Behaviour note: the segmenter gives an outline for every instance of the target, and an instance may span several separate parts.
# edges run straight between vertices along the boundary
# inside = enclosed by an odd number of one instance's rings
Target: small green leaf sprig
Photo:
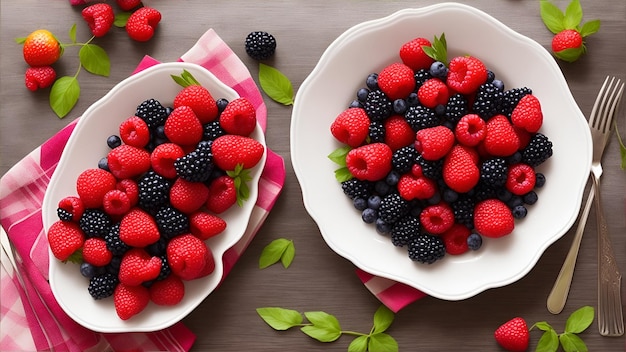
[[[322,311],[312,311],[303,313],[309,323],[304,323],[303,315],[299,312],[294,310],[277,307],[273,307],[257,308],[257,312],[262,319],[275,330],[287,330],[294,327],[299,327],[302,332],[312,338],[322,342],[332,342],[337,340],[343,335],[348,335],[357,336],[351,342],[348,347],[348,352],[384,351],[389,352],[393,352],[398,351],[398,345],[395,339],[386,332],[394,320],[394,313],[385,306],[381,305],[374,314],[373,322],[373,326],[369,333],[364,333],[342,330],[338,319],[334,316]]]
[[[295,254],[295,248],[293,240],[289,240],[284,238],[280,238],[273,241],[263,248],[259,261],[259,268],[263,269],[279,262],[280,261],[284,268],[288,268],[294,260]]]
[[[259,83],[264,92],[273,100],[284,105],[294,105],[294,92],[292,83],[284,74],[277,69],[268,65],[259,62]]]
[[[571,314],[567,319],[564,332],[559,335],[551,325],[544,321],[535,323],[529,330],[536,328],[544,332],[543,333],[536,348],[537,352],[556,352],[560,345],[565,352],[584,352],[588,351],[586,344],[578,335],[584,331],[590,326],[594,319],[594,308],[590,306],[584,306]]]

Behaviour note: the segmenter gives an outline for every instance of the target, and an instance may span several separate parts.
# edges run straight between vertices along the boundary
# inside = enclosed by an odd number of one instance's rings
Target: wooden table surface
[[[316,1],[306,0],[240,1],[231,0],[143,1],[147,5],[157,8],[164,16],[155,37],[147,43],[134,43],[120,30],[95,41],[109,53],[112,64],[110,77],[97,77],[82,71],[78,77],[82,91],[78,104],[65,119],[57,118],[48,105],[47,90],[32,93],[25,88],[23,75],[26,68],[20,48],[13,40],[39,28],[47,28],[67,42],[70,25],[78,23],[78,40],[88,40],[89,34],[78,7],[73,9],[66,1],[7,0],[1,2],[1,25],[0,86],[2,99],[0,113],[0,175],[4,173],[29,152],[69,123],[122,79],[128,76],[146,53],[161,61],[174,61],[208,29],[213,28],[240,57],[257,79],[257,64],[245,54],[243,40],[253,30],[269,31],[277,38],[278,46],[275,57],[270,63],[290,78],[296,90],[311,71],[328,45],[345,30],[360,22],[385,16],[403,8],[430,5],[438,1]],[[336,316],[345,330],[369,332],[373,314],[381,303],[358,281],[353,264],[333,252],[326,244],[302,203],[301,191],[291,165],[289,142],[291,108],[277,104],[266,97],[268,112],[267,144],[284,158],[287,170],[286,183],[279,199],[264,225],[224,283],[183,321],[198,336],[193,351],[345,351],[352,338],[345,336],[335,342],[323,344],[308,337],[296,329],[284,332],[274,331],[258,317],[255,307],[278,306],[303,311],[321,310]],[[597,306],[597,246],[595,214],[591,211],[568,302],[561,315],[551,315],[546,308],[546,299],[572,241],[575,226],[547,249],[534,268],[522,279],[505,287],[489,290],[469,299],[454,302],[427,297],[408,306],[396,314],[394,323],[388,331],[397,341],[401,351],[500,351],[492,335],[500,324],[515,316],[524,317],[528,322],[547,321],[562,333],[567,315],[585,305]],[[626,2],[619,0],[582,0],[585,20],[601,18],[602,28],[587,40],[588,53],[575,63],[558,62],[582,111],[588,117],[599,88],[607,74],[626,79]],[[626,232],[625,209],[626,171],[619,169],[619,144],[613,137],[605,153],[602,191],[616,257],[622,272],[626,272]],[[462,2],[482,9],[515,30],[550,48],[551,34],[541,22],[538,0],[475,0]],[[276,265],[260,271],[257,265],[261,251],[271,240],[282,237],[294,240],[297,256],[288,270]],[[601,337],[595,323],[581,335],[591,351],[621,351],[625,348],[624,337]],[[70,47],[55,66],[60,75],[72,75],[77,67],[77,52]],[[618,116],[618,125],[626,137],[626,120],[623,107]],[[531,332],[531,350],[536,346],[541,334],[535,330]],[[554,0],[560,8],[565,8],[567,0]]]

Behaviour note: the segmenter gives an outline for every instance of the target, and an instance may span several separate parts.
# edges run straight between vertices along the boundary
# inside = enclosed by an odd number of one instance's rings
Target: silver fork
[[[611,121],[621,97],[623,86],[618,90],[619,80],[613,85],[615,78],[612,78],[609,82],[609,77],[607,77],[597,96],[589,118],[589,125],[593,141],[593,158],[592,167],[590,175],[594,179],[599,179],[602,173],[601,163],[601,159],[610,134]],[[547,307],[550,312],[554,314],[559,314],[563,309],[567,299],[572,280],[578,254],[588,215],[596,193],[596,186],[592,186],[588,194],[587,200],[581,214],[572,244],[547,300]]]

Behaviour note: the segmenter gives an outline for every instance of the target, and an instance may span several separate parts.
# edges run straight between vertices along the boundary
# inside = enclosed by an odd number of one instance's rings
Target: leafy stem
[[[588,351],[586,344],[578,335],[587,329],[592,323],[594,319],[594,308],[590,306],[584,306],[571,314],[567,319],[564,332],[559,334],[551,325],[544,321],[535,323],[529,330],[536,328],[544,332],[543,333],[537,345],[537,351],[556,352],[560,345],[565,352],[584,351]]]

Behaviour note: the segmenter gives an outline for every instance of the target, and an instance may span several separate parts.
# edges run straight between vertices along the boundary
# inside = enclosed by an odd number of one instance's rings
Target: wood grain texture
[[[0,175],[4,173],[25,155],[74,119],[122,79],[128,76],[146,53],[161,61],[174,61],[209,28],[213,28],[247,65],[255,78],[258,73],[256,63],[245,55],[243,40],[250,31],[263,30],[273,33],[278,42],[276,56],[269,63],[278,68],[291,79],[296,90],[311,71],[328,45],[348,28],[360,22],[385,16],[403,8],[430,5],[439,1],[325,1],[297,0],[249,1],[230,0],[144,1],[145,5],[157,7],[164,16],[155,37],[148,43],[133,43],[120,28],[96,42],[105,48],[112,61],[111,75],[107,78],[93,76],[82,70],[78,76],[82,91],[78,104],[67,118],[58,119],[48,106],[47,91],[31,93],[22,85],[25,68],[20,48],[13,40],[39,28],[46,28],[57,34],[62,41],[68,41],[67,33],[72,23],[77,23],[79,41],[87,40],[89,35],[78,8],[71,8],[67,1],[8,0],[0,2],[2,53],[0,57]],[[334,253],[324,242],[316,225],[304,209],[299,185],[291,166],[289,140],[291,109],[266,99],[268,107],[267,145],[285,158],[287,177],[283,192],[263,227],[224,283],[183,321],[198,335],[193,351],[346,351],[351,338],[347,335],[333,343],[323,344],[309,338],[296,329],[279,333],[273,330],[256,315],[256,307],[277,306],[304,311],[323,310],[337,317],[345,330],[368,332],[371,327],[373,314],[380,304],[358,280],[351,263]],[[546,299],[571,243],[573,229],[547,249],[534,268],[519,281],[505,287],[486,291],[472,298],[457,302],[426,298],[400,311],[388,332],[398,341],[401,351],[500,351],[493,338],[493,331],[502,323],[515,316],[522,316],[530,323],[548,320],[560,333],[568,315],[583,305],[596,306],[596,237],[595,214],[592,210],[583,240],[569,299],[562,314],[554,316],[546,310]],[[601,18],[601,30],[587,40],[588,53],[574,64],[559,63],[583,113],[587,116],[604,77],[610,74],[626,79],[626,2],[619,0],[583,1],[585,20]],[[626,232],[625,207],[626,171],[619,169],[619,146],[614,138],[605,152],[605,173],[602,180],[603,196],[617,261],[622,272],[626,272]],[[551,35],[541,22],[538,0],[475,0],[462,2],[484,10],[510,27],[549,48]],[[290,269],[274,266],[258,270],[258,261],[262,248],[279,236],[295,240],[297,255]],[[623,351],[625,337],[613,338],[600,337],[595,323],[581,335],[591,351]],[[76,49],[68,48],[62,60],[55,65],[60,75],[73,75],[78,67]],[[626,124],[623,106],[618,117],[618,125],[626,137]],[[540,333],[531,332],[531,351],[536,346]],[[568,1],[554,0],[563,9]]]

